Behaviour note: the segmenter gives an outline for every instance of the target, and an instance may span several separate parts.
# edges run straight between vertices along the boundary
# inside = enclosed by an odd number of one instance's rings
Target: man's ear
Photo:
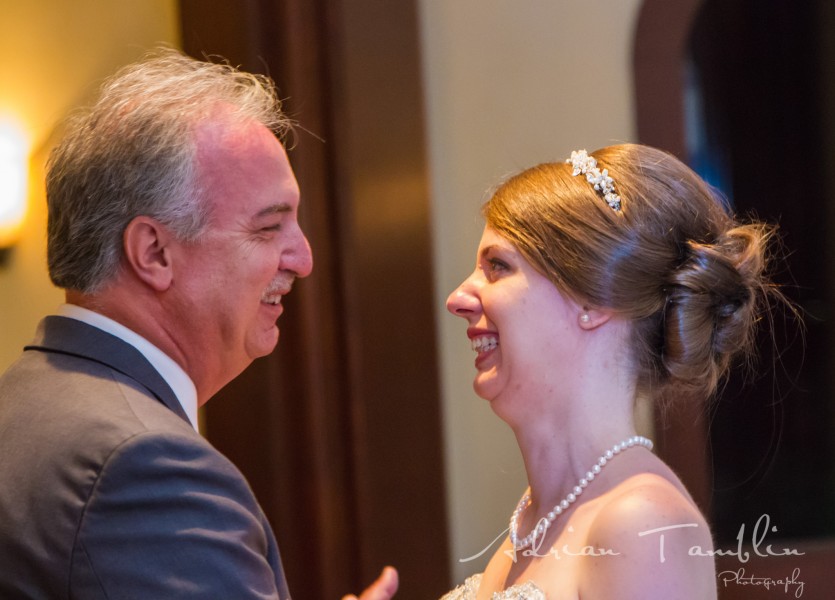
[[[581,328],[585,330],[592,330],[604,324],[612,317],[612,313],[610,311],[599,309],[592,309],[584,306],[578,317],[578,322]]]
[[[137,216],[127,226],[123,235],[124,253],[128,266],[139,279],[158,292],[167,290],[171,285],[173,278],[173,272],[170,261],[171,257],[169,244],[173,238],[166,227],[151,217],[143,216]]]

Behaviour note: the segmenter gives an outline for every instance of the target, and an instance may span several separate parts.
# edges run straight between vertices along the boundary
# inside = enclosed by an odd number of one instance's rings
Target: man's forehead
[[[283,178],[293,178],[292,171],[285,149],[273,132],[261,123],[251,120],[227,121],[216,122],[207,121],[199,124],[195,131],[196,147],[196,161],[202,176],[207,177],[209,181],[216,182],[227,178],[231,170],[240,172],[245,180],[252,177],[265,170],[274,173]]]
[[[204,119],[195,125],[194,132],[199,154],[204,155],[216,150],[222,150],[233,151],[237,148],[244,148],[256,145],[256,142],[264,139],[273,138],[279,143],[273,132],[259,122],[249,119],[237,119],[226,116],[218,116],[218,118]]]

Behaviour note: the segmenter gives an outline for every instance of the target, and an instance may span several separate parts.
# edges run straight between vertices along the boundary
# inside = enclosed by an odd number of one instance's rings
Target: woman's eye
[[[495,258],[491,258],[487,260],[488,270],[491,273],[496,273],[509,269],[508,265],[503,261],[499,259]]]

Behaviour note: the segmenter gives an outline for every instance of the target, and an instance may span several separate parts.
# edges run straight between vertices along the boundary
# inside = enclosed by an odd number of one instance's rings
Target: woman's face
[[[490,228],[486,226],[479,246],[475,271],[448,297],[447,306],[450,313],[468,320],[467,333],[476,354],[475,365],[477,373],[474,383],[475,393],[491,402],[503,396],[547,397],[557,393],[570,392],[570,373],[572,366],[572,352],[579,340],[581,307],[560,293],[553,283],[533,268],[515,246]]]

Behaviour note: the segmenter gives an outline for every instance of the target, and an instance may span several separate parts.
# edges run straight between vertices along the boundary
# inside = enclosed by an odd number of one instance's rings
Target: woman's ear
[[[168,246],[173,237],[166,227],[151,217],[143,216],[137,216],[126,227],[123,237],[124,253],[126,262],[136,277],[158,292],[168,290],[174,278],[170,260],[170,250]]]
[[[584,306],[581,313],[579,314],[578,321],[581,328],[585,330],[592,330],[607,322],[612,317],[612,313],[610,311],[599,309],[591,309]]]

